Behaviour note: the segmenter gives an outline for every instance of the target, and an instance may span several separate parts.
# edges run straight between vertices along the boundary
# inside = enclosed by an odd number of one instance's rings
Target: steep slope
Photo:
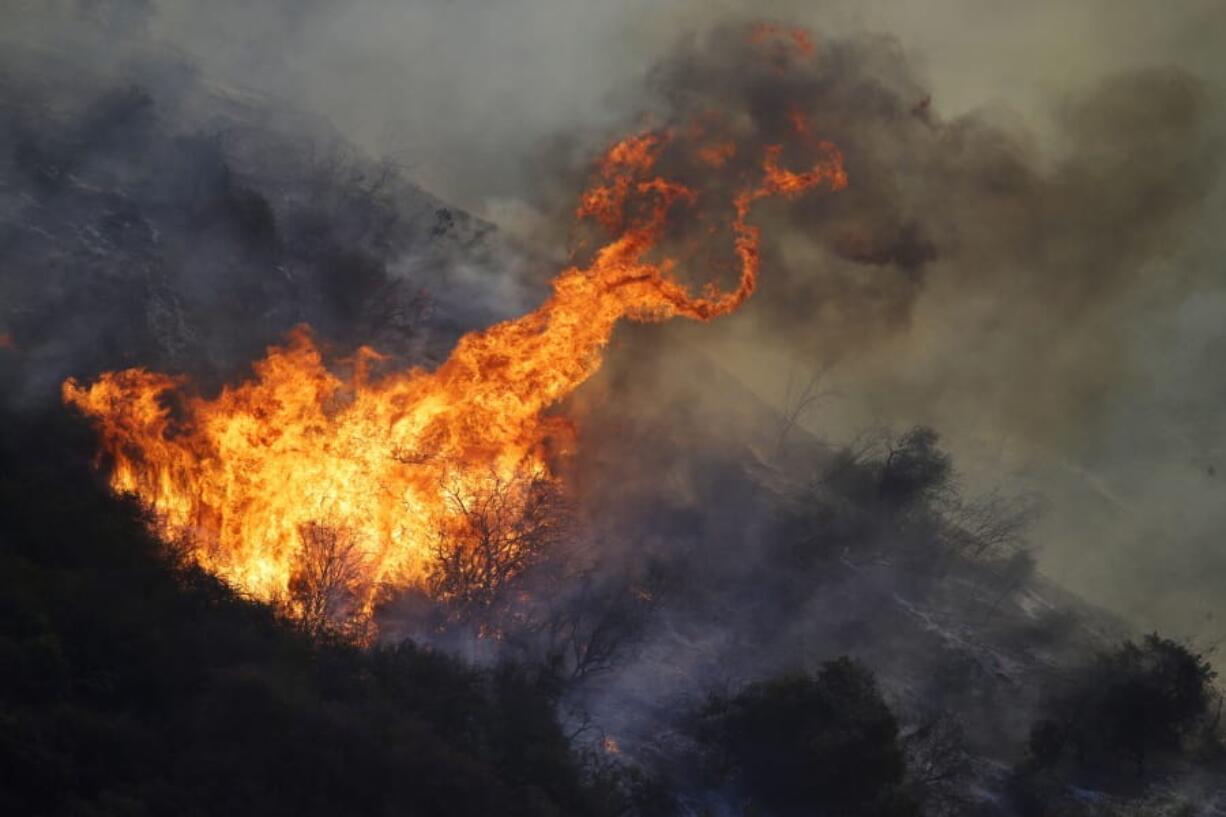
[[[1131,634],[1112,614],[1090,607],[1033,572],[1024,526],[1030,504],[961,488],[951,470],[923,492],[907,498],[886,492],[890,452],[905,449],[907,435],[876,432],[848,449],[825,444],[797,428],[777,447],[779,414],[699,350],[667,338],[668,331],[635,328],[625,333],[607,371],[579,401],[581,440],[577,479],[599,537],[667,576],[641,640],[624,665],[594,677],[575,693],[575,705],[618,742],[622,752],[675,775],[701,790],[690,765],[697,751],[685,721],[705,696],[790,670],[813,670],[839,655],[851,655],[873,669],[902,720],[918,766],[928,762],[939,735],[949,753],[937,775],[947,795],[982,804],[1002,795],[1011,768],[1025,756],[1028,729],[1052,679]],[[924,456],[943,457],[935,447]]]

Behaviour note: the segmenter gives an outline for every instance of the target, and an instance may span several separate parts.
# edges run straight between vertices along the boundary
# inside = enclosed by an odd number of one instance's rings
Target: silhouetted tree
[[[567,535],[571,527],[571,511],[557,483],[537,471],[526,471],[506,478],[494,472],[478,484],[454,482],[444,489],[449,513],[437,530],[432,563],[426,582],[431,595],[449,606],[457,618],[475,623],[482,631],[496,626],[497,612],[504,607],[512,580],[526,570],[540,563]]]
[[[961,722],[954,716],[942,714],[927,719],[905,737],[904,744],[907,758],[908,788],[922,805],[926,817],[952,817],[966,813],[969,804],[965,787],[966,779],[971,767],[971,756],[968,750]]]
[[[732,698],[712,698],[705,707],[699,733],[712,748],[715,770],[739,783],[752,804],[759,804],[786,814],[824,812],[846,815],[918,815],[917,807],[903,789],[906,769],[897,720],[882,698],[871,672],[846,657],[824,664],[817,675],[790,674],[750,685]]]
[[[578,591],[549,611],[544,626],[547,644],[546,650],[552,662],[571,681],[579,681],[591,674],[611,669],[632,645],[645,626],[649,614],[656,604],[656,594],[653,588],[616,577],[601,580],[590,574],[581,579]]]
[[[953,475],[952,463],[948,454],[939,448],[939,436],[932,428],[916,426],[890,445],[885,459],[881,467],[878,489],[881,498],[899,506],[904,506],[922,498],[929,498],[950,487]]]
[[[308,633],[318,634],[328,629],[346,629],[356,625],[366,581],[366,572],[363,554],[350,530],[312,521],[299,527],[300,547],[295,571],[288,583],[295,616]]]
[[[1074,770],[1112,774],[1124,763],[1137,777],[1145,774],[1155,759],[1182,753],[1186,740],[1195,735],[1210,715],[1215,673],[1206,659],[1183,645],[1155,634],[1148,635],[1138,644],[1128,640],[1116,649],[1103,654],[1071,678],[1065,688],[1050,698],[1047,715],[1034,723],[1029,742],[1031,764],[1038,769],[1052,768],[1067,760]]]
[[[953,497],[945,510],[950,523],[947,535],[950,545],[954,550],[977,559],[1009,556],[1023,545],[1024,535],[1038,515],[1041,507],[1038,498],[1031,496],[1006,496],[996,492],[990,492],[985,495],[969,500]]]
[[[779,411],[776,417],[776,427],[774,451],[777,457],[783,450],[789,434],[803,423],[807,416],[825,400],[838,394],[832,390],[822,388],[822,384],[829,369],[829,364],[824,363],[816,367],[806,378],[798,378],[794,369],[790,371]]]

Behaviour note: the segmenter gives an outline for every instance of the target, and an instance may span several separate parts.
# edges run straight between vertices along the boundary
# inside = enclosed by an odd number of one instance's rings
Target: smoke
[[[763,287],[744,311],[715,327],[672,327],[664,350],[688,340],[770,400],[780,400],[789,375],[823,371],[831,399],[807,423],[822,436],[846,439],[876,425],[932,424],[943,431],[970,483],[1044,492],[1052,510],[1038,534],[1046,570],[1091,598],[1124,612],[1141,625],[1173,628],[1184,635],[1216,638],[1221,567],[1212,532],[1220,529],[1218,381],[1210,352],[1221,340],[1210,326],[1222,291],[1214,259],[1222,244],[1209,225],[1223,199],[1219,156],[1224,134],[1221,87],[1172,62],[1134,66],[1071,80],[1049,101],[1046,116],[1026,118],[1000,109],[972,109],[950,117],[896,36],[817,36],[813,56],[791,53],[786,35],[766,50],[738,22],[687,35],[648,72],[642,104],[655,120],[681,126],[718,111],[738,127],[738,143],[759,147],[776,140],[790,112],[800,109],[813,132],[841,146],[852,183],[847,190],[758,215],[766,227]]]
[[[646,126],[704,130],[739,146],[732,163],[750,178],[769,144],[829,140],[841,149],[850,181],[846,190],[754,207],[764,237],[761,286],[740,312],[709,325],[626,326],[616,337],[605,369],[564,408],[579,420],[579,452],[566,471],[588,534],[523,583],[537,607],[525,613],[592,670],[569,699],[641,760],[668,763],[692,749],[675,719],[709,689],[851,652],[869,660],[910,724],[936,709],[959,711],[984,756],[1020,743],[1042,673],[1099,642],[1070,621],[1111,626],[1049,586],[1016,582],[1024,557],[938,576],[947,519],[991,506],[991,489],[1044,495],[1047,514],[1032,535],[1043,573],[1142,626],[1210,640],[1220,634],[1226,564],[1221,354],[1226,316],[1222,238],[1223,15],[1207,0],[1156,16],[1146,2],[996,4],[772,3],[770,29],[755,35],[748,3],[490,3],[121,0],[27,3],[3,12],[0,64],[0,368],[6,401],[43,407],[64,378],[134,365],[191,373],[208,387],[232,380],[295,323],[307,322],[342,355],[363,342],[394,355],[388,365],[437,364],[463,331],[522,313],[540,301],[544,282],[584,246],[568,225],[592,156],[614,136]],[[841,545],[815,566],[786,551],[798,485],[845,463],[837,446],[879,427],[921,424],[937,427],[961,471],[961,490],[940,513],[891,516],[846,486],[799,493],[822,514],[820,534]],[[430,601],[405,597],[386,612],[387,634],[440,638]],[[436,642],[482,660],[503,649],[556,650],[536,629],[513,645],[453,632]],[[726,256],[686,255],[686,280],[719,279]],[[852,472],[867,480],[881,464],[865,451]],[[814,379],[808,404],[786,388]],[[812,47],[789,32],[794,22],[812,29]],[[796,428],[779,425],[779,409],[795,411]],[[804,152],[785,152],[783,165],[799,168]]]
[[[997,110],[972,110],[949,118],[894,36],[819,37],[811,64],[795,61],[777,77],[739,27],[688,38],[650,73],[651,101],[667,117],[684,119],[712,109],[733,110],[757,124],[800,103],[816,131],[843,148],[851,183],[848,190],[770,216],[772,244],[764,250],[765,285],[751,306],[701,341],[690,328],[677,329],[769,397],[781,396],[786,373],[826,370],[828,387],[840,396],[809,421],[820,434],[845,438],[875,424],[929,423],[944,431],[971,480],[1044,491],[1053,511],[1040,533],[1046,568],[1091,597],[1130,614],[1137,622],[1215,638],[1221,608],[1213,589],[1222,578],[1211,531],[1220,528],[1219,421],[1212,419],[1220,390],[1208,352],[1205,319],[1221,295],[1212,260],[1222,243],[1206,227],[1222,197],[1219,156],[1223,133],[1221,89],[1176,65],[1142,66],[1068,83],[1038,125]]]
[[[1,365],[10,402],[36,407],[54,399],[63,378],[136,365],[192,374],[208,388],[242,377],[249,364],[297,323],[309,323],[343,355],[361,344],[373,344],[394,356],[391,364],[433,364],[445,356],[460,333],[522,311],[541,295],[522,283],[529,256],[490,225],[448,205],[415,185],[394,162],[359,153],[324,119],[205,75],[185,54],[148,33],[154,8],[146,3],[52,4],[16,12],[4,38],[0,139],[0,257],[7,273],[0,281],[0,329],[8,339]]]
[[[296,321],[307,320],[343,345],[367,339],[419,362],[439,358],[460,330],[524,310],[553,259],[566,257],[570,236],[557,228],[594,148],[647,112],[655,123],[682,124],[712,108],[730,111],[739,135],[758,148],[787,127],[788,105],[801,105],[814,133],[843,149],[851,182],[847,191],[755,214],[768,229],[761,288],[743,312],[717,325],[650,329],[653,344],[619,343],[605,386],[615,395],[632,390],[630,412],[690,405],[689,423],[755,425],[763,416],[730,397],[729,381],[693,374],[693,348],[770,403],[780,403],[789,374],[825,368],[829,396],[802,422],[825,438],[849,439],[870,426],[930,423],[942,431],[969,483],[1044,492],[1051,511],[1037,533],[1045,571],[1139,623],[1212,638],[1219,632],[1223,562],[1221,326],[1226,315],[1218,218],[1226,199],[1219,176],[1225,70],[1217,51],[1226,21],[1213,0],[1156,14],[1147,2],[1035,3],[773,3],[768,16],[816,31],[813,58],[791,62],[783,77],[736,20],[762,9],[742,3],[437,3],[381,0],[347,4],[65,0],[6,8],[3,279],[0,366],[21,366],[20,392],[47,394],[64,376],[137,363],[165,369],[198,366],[225,380]],[[537,244],[531,257],[445,202],[454,202]],[[666,377],[616,378],[628,356],[640,367],[656,356]],[[385,197],[354,204],[389,167],[399,170]],[[370,226],[395,211],[412,215],[383,235]],[[276,228],[271,245],[258,240],[265,205]],[[401,320],[412,340],[385,330]]]

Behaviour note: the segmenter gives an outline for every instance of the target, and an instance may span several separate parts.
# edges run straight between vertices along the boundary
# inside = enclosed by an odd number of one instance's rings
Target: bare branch
[[[803,382],[797,379],[795,369],[790,371],[783,399],[782,407],[777,419],[778,425],[775,444],[776,455],[782,451],[788,435],[819,405],[828,398],[838,396],[835,390],[821,390],[821,384],[830,368],[829,364],[823,363],[816,368]]]
[[[295,572],[290,581],[289,589],[294,611],[302,626],[314,635],[330,629],[343,629],[355,624],[362,615],[361,600],[365,596],[367,571],[363,553],[350,530],[311,521],[299,527],[300,549]]]
[[[448,605],[456,617],[476,622],[484,630],[494,626],[495,611],[503,606],[514,578],[541,562],[569,533],[571,512],[557,484],[542,473],[527,470],[508,478],[493,472],[477,485],[453,481],[443,487],[449,512],[439,525],[433,550],[434,562],[426,580],[429,591],[437,599]]]

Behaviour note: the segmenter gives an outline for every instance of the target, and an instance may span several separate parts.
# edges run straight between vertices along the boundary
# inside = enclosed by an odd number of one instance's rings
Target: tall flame
[[[545,413],[599,369],[604,349],[618,320],[660,321],[679,315],[704,322],[732,312],[754,292],[759,271],[759,229],[747,221],[752,203],[770,196],[792,197],[821,184],[837,190],[847,184],[840,153],[823,142],[817,162],[799,173],[780,167],[781,147],[767,147],[756,180],[732,195],[730,225],[740,281],[726,292],[710,284],[697,297],[672,275],[676,263],[659,252],[670,211],[698,200],[695,189],[655,173],[672,132],[644,132],[614,144],[599,163],[593,184],[583,195],[576,215],[593,220],[614,234],[585,267],[572,266],[554,278],[552,295],[532,313],[463,336],[446,362],[434,371],[414,369],[371,378],[368,369],[379,353],[362,347],[352,361],[353,377],[344,380],[329,369],[305,326],[253,366],[254,376],[211,399],[185,393],[186,380],[138,368],[106,373],[86,387],[70,379],[62,385],[63,399],[95,420],[110,468],[110,484],[116,492],[135,494],[156,511],[161,534],[186,539],[192,556],[204,567],[258,598],[285,600],[302,557],[303,532],[322,524],[344,532],[361,552],[363,604],[368,608],[379,585],[419,582],[428,570],[434,536],[450,512],[447,497],[478,490],[484,480],[550,472],[547,445],[567,441],[566,422]]]

